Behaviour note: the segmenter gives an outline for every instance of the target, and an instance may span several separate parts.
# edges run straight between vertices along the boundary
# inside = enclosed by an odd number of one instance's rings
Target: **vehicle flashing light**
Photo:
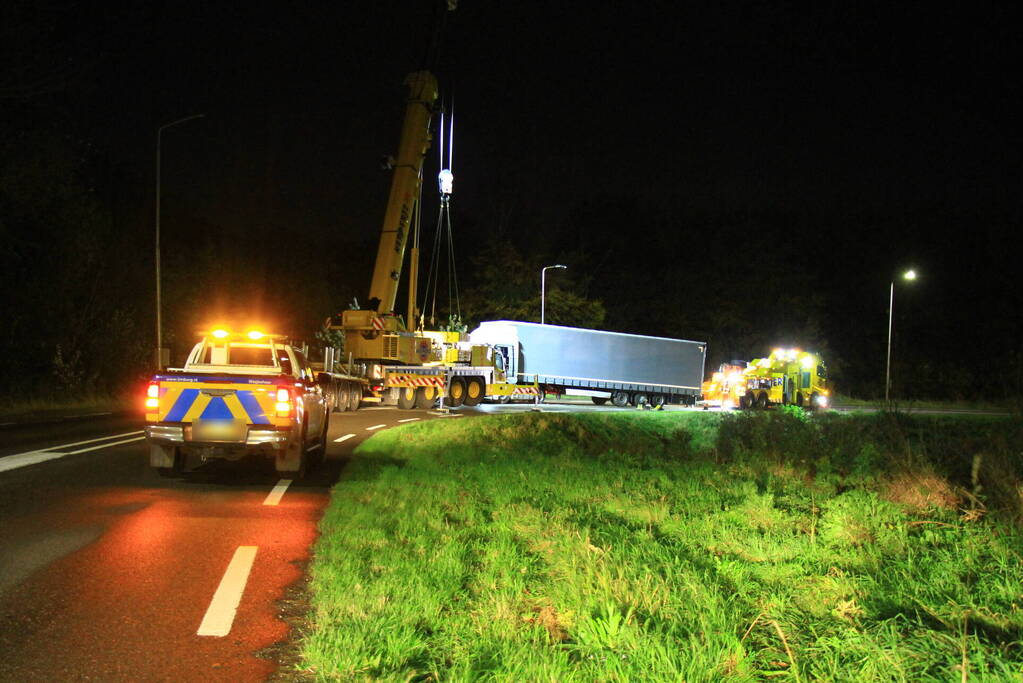
[[[229,331],[222,329],[216,329],[212,331],[212,336],[217,339],[226,339],[229,335]]]
[[[801,364],[803,368],[808,370],[814,367],[814,359],[811,355],[807,355],[802,358]]]
[[[256,330],[250,330],[246,336],[251,340],[256,341],[261,339],[265,336],[263,332]]]

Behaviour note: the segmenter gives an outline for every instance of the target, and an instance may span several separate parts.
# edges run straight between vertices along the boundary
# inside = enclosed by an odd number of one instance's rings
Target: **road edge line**
[[[210,604],[197,631],[197,635],[202,636],[222,637],[229,634],[258,550],[258,546],[238,546],[214,594]]]

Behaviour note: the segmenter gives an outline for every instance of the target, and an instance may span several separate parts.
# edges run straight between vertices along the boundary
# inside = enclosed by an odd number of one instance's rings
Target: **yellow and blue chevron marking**
[[[276,424],[274,409],[276,386],[270,382],[261,380],[251,381],[223,378],[215,382],[215,386],[210,386],[211,381],[200,378],[161,378],[159,408],[157,413],[149,413],[146,417],[152,421],[189,423],[199,420],[234,420],[256,425],[267,425]]]

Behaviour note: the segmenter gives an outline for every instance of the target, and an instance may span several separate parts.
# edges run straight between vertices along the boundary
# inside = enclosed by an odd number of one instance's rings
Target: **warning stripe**
[[[398,375],[388,375],[387,380],[387,386],[392,387],[405,387],[412,386],[417,387],[424,386],[445,387],[445,378],[441,376]]]
[[[379,330],[383,330],[385,326],[382,318],[378,317],[374,317],[372,320],[372,324],[375,329]]]

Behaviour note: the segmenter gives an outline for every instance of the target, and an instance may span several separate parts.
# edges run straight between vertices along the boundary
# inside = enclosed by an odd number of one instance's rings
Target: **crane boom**
[[[418,200],[423,164],[431,139],[429,129],[434,104],[438,96],[437,80],[429,71],[417,71],[406,77],[409,92],[399,148],[397,156],[369,294],[370,307],[380,313],[390,313],[394,310],[404,256],[415,205]]]

